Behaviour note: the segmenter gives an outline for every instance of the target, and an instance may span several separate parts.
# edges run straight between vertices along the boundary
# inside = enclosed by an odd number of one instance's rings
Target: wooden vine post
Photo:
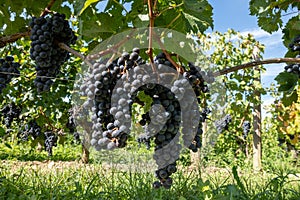
[[[254,96],[258,102],[258,103],[253,106],[253,131],[254,129],[253,136],[253,170],[255,171],[259,171],[261,170],[262,150],[261,128],[261,94],[259,90],[255,90],[254,92]],[[259,74],[257,78],[254,79],[257,81],[259,82],[257,83],[261,83],[261,71],[260,69],[256,67],[255,70],[257,70]]]

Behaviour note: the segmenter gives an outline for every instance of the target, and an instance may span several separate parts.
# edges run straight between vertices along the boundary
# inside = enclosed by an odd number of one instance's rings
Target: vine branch
[[[172,59],[170,55],[166,50],[163,43],[161,41],[158,35],[154,33],[156,39],[161,49],[166,56],[166,57],[176,69],[179,73],[183,73],[184,71],[181,66],[180,66]]]
[[[300,63],[300,58],[271,58],[269,59],[262,60],[256,61],[254,61],[239,65],[228,68],[226,68],[214,73],[213,76],[215,77],[227,74],[241,69],[244,69],[257,66],[260,65],[266,64],[283,63],[289,62],[292,63]]]
[[[130,34],[126,36],[123,40],[111,47],[105,50],[101,51],[96,54],[89,55],[85,58],[89,60],[90,59],[97,59],[103,56],[116,51],[115,49],[119,48],[119,47],[125,43],[131,38],[133,34],[136,30],[137,29],[133,29],[130,33]]]
[[[83,60],[85,60],[85,56],[81,54],[64,43],[58,43],[57,45],[62,49],[67,51],[72,54],[78,57]]]
[[[18,33],[6,36],[4,36],[0,37],[0,48],[5,47],[8,43],[12,43],[16,41],[21,38],[26,37],[28,37],[30,35],[30,31],[28,31],[26,32]]]
[[[48,15],[46,14],[51,13],[51,8],[55,2],[57,0],[50,0],[50,1],[44,10],[41,14],[40,16],[42,17],[43,16]]]

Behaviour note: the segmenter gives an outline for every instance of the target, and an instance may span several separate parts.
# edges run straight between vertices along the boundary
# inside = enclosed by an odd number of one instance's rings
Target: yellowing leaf
[[[210,187],[209,186],[205,186],[202,188],[202,192],[209,191],[210,189]]]
[[[80,16],[86,8],[92,4],[101,0],[87,0],[84,4],[84,5],[79,14]]]

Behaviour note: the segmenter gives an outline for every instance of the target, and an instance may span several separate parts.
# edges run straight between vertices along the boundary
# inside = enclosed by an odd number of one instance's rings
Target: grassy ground
[[[37,161],[47,158],[46,154],[30,150],[24,145],[2,144],[0,146],[0,151],[2,158],[0,161],[0,199],[150,199],[163,199],[170,200],[177,199],[181,200],[200,199],[282,199],[300,199],[300,172],[299,167],[283,160],[273,161],[273,168],[268,168],[263,171],[254,173],[251,169],[243,166],[236,166],[218,167],[214,162],[202,163],[198,167],[184,166],[185,162],[180,161],[179,170],[173,176],[173,185],[171,189],[167,190],[163,188],[157,189],[152,189],[152,184],[156,179],[154,176],[155,165],[151,159],[151,152],[146,151],[144,148],[138,149],[133,149],[129,148],[121,151],[108,154],[91,152],[92,159],[90,164],[83,164],[79,162],[80,150],[80,146],[61,146],[54,149],[54,157],[46,161]],[[65,161],[57,161],[61,159]]]

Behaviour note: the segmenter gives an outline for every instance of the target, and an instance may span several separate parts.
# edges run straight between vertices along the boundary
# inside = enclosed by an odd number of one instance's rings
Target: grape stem
[[[57,44],[60,48],[65,50],[74,55],[78,57],[84,61],[91,67],[92,67],[92,65],[87,59],[86,61],[86,57],[80,53],[70,47],[64,43],[57,43]]]
[[[46,120],[48,125],[50,126],[52,131],[58,132],[59,129],[55,128],[50,121],[50,120],[46,115],[43,110],[41,106],[39,109],[40,113],[44,118]]]
[[[165,55],[168,60],[169,61],[170,61],[172,65],[176,68],[179,73],[183,73],[184,71],[181,66],[180,66],[172,59],[170,55],[166,50],[163,43],[161,41],[159,37],[154,33],[156,39],[161,49]]]
[[[50,0],[50,1],[47,6],[43,11],[40,16],[41,17],[47,15],[49,13],[51,13],[51,8],[55,2],[57,0]]]
[[[219,71],[214,73],[213,76],[215,77],[227,74],[232,72],[237,71],[241,69],[244,69],[257,66],[260,65],[266,64],[283,63],[288,63],[286,62],[295,63],[300,63],[300,58],[272,58],[263,60],[255,61],[250,62],[235,66],[231,67],[228,67]]]
[[[81,54],[64,43],[58,43],[58,45],[60,48],[65,50],[69,52],[83,60],[85,60],[85,56]]]
[[[148,0],[149,19],[149,42],[147,54],[148,54],[150,61],[153,72],[156,72],[156,70],[153,63],[154,63],[153,56],[153,47],[152,49],[153,45],[152,43],[153,41],[153,31],[155,16],[153,12],[153,5],[152,0]]]
[[[133,29],[125,38],[118,43],[111,47],[105,50],[101,51],[96,54],[94,54],[88,55],[86,59],[97,59],[110,53],[115,52],[116,52],[116,49],[123,45],[125,43],[131,38],[132,38],[133,33],[137,30],[135,29]]]

